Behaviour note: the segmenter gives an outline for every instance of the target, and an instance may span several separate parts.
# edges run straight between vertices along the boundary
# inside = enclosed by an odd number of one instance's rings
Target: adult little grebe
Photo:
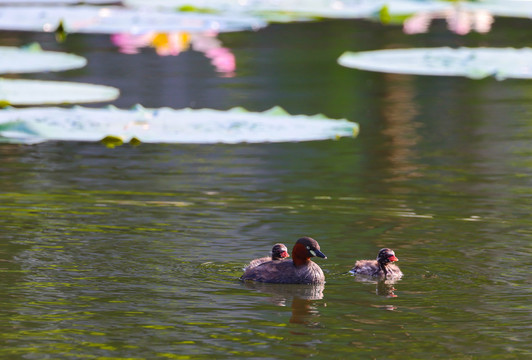
[[[351,271],[355,274],[380,277],[390,279],[399,279],[403,274],[397,265],[392,263],[399,260],[395,255],[394,251],[388,248],[384,248],[379,251],[377,260],[358,260]]]
[[[241,280],[250,280],[268,283],[291,284],[320,284],[325,282],[325,278],[322,270],[317,264],[309,259],[315,256],[325,258],[327,257],[320,251],[320,247],[317,241],[309,237],[303,237],[298,239],[292,251],[292,259],[285,259],[274,261],[269,261],[252,268],[247,268],[241,278]]]
[[[259,258],[252,260],[249,264],[245,269],[249,269],[257,266],[263,263],[274,260],[280,260],[289,256],[287,248],[284,244],[280,243],[276,243],[272,248],[271,255],[271,257],[265,257]]]

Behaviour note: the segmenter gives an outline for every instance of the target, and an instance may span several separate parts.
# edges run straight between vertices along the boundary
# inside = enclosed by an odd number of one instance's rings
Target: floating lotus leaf
[[[397,16],[408,15],[420,12],[425,12],[442,11],[453,8],[456,5],[452,2],[446,1],[438,1],[432,0],[428,1],[410,0],[389,0],[387,1],[381,1],[381,8],[386,6],[386,11],[393,16]]]
[[[353,2],[330,0],[256,0],[246,1],[224,0],[152,0],[148,1],[142,0],[127,0],[123,1],[126,6],[144,8],[147,6],[154,8],[167,9],[180,9],[186,11],[190,11],[203,12],[207,11],[228,12],[242,12],[249,13],[263,17],[270,21],[283,22],[299,20],[305,20],[311,18],[360,18],[369,17],[378,12],[385,2],[376,0],[360,0]]]
[[[118,0],[1,0],[0,2],[3,6],[10,5],[56,5],[60,4],[69,5],[76,5],[80,3],[95,5],[101,5],[118,4],[121,2]]]
[[[39,7],[12,6],[14,7],[0,7],[0,29],[12,30],[53,32],[60,28],[68,33],[103,33],[107,34],[124,33],[142,34],[153,31],[158,32],[173,32],[178,31],[201,32],[214,31],[219,32],[255,29],[265,26],[264,22],[255,18],[241,15],[228,16],[222,15],[180,13],[169,11],[144,10],[140,11],[118,7],[69,6]]]
[[[463,2],[459,4],[461,8],[474,11],[486,11],[492,15],[504,17],[513,17],[530,18],[532,13],[532,1],[526,0],[483,0],[485,1],[473,2]]]
[[[447,76],[462,76],[477,79],[493,76],[500,80],[507,78],[532,78],[532,50],[528,48],[519,49],[509,48],[461,48],[455,49],[445,47],[439,48],[400,49],[382,50],[353,53],[348,51],[339,57],[338,62],[343,66],[365,70],[390,73],[424,75]]]
[[[244,1],[228,0],[122,0],[124,4],[129,7],[169,9],[177,9],[200,12],[210,11],[227,12],[243,12],[256,14],[273,21],[292,21],[313,18],[372,18],[379,17],[383,20],[391,20],[402,21],[404,16],[420,13],[444,12],[459,9],[474,11],[485,11],[494,16],[522,17],[529,18],[532,13],[532,1],[526,0],[498,0],[464,1],[412,0],[285,0],[248,0]]]
[[[68,82],[47,81],[33,80],[20,80],[4,79],[0,78],[0,104],[4,105],[25,105],[48,104],[79,103],[83,103],[109,101],[118,97],[119,91],[115,88],[107,86]]]
[[[8,5],[19,5],[22,3],[25,5],[53,5],[64,4],[75,5],[80,3],[97,5],[101,4],[105,4],[118,3],[121,1],[117,0],[116,1],[110,0],[81,0],[83,1],[77,0],[2,0],[1,2],[3,6]]]
[[[0,73],[23,73],[49,71],[60,71],[78,68],[85,66],[87,62],[85,58],[76,55],[57,52],[44,51],[37,45],[20,48],[14,47],[0,47]]]
[[[358,132],[358,124],[344,119],[336,120],[320,116],[290,115],[278,108],[260,113],[244,111],[240,108],[236,110],[223,111],[207,109],[197,110],[188,109],[176,110],[168,108],[154,109],[146,109],[138,106],[129,110],[123,110],[112,107],[100,109],[78,107],[70,108],[27,108],[21,109],[7,108],[0,111],[0,136],[5,137],[4,141],[14,141],[31,143],[49,140],[76,141],[102,141],[112,147],[126,142],[177,143],[232,143],[289,142],[334,139],[344,136],[356,136]]]
[[[388,12],[393,16],[408,15],[423,12],[427,13],[434,12],[438,12],[456,9],[486,11],[495,16],[522,17],[530,18],[532,11],[532,2],[529,0],[482,0],[462,1],[412,0],[380,0],[381,7],[386,6]]]

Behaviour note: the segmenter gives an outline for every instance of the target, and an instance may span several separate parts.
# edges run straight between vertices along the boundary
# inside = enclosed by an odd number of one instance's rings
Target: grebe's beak
[[[289,255],[287,251],[284,251],[280,253],[280,257],[282,258],[286,258],[290,256]]]
[[[320,257],[326,259],[327,259],[327,256],[323,253],[320,251],[316,249],[309,249],[309,251],[313,256]]]
[[[388,258],[388,260],[392,262],[399,261],[399,259],[394,255],[390,255]]]

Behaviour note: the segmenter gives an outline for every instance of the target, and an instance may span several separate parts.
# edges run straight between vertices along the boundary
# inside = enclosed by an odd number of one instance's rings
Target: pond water
[[[45,50],[62,50],[85,56],[89,62],[87,68],[60,73],[29,74],[18,77],[89,82],[119,87],[122,94],[113,104],[126,108],[138,103],[148,107],[228,109],[238,105],[257,112],[279,105],[291,113],[318,114],[357,121],[362,129],[358,138],[296,143],[216,145],[145,144],[108,148],[99,143],[50,142],[33,145],[0,144],[0,358],[13,359],[192,359],[232,358],[285,359],[314,357],[320,359],[514,359],[532,356],[532,286],[530,281],[532,224],[532,81],[378,74],[343,68],[335,60],[345,51],[416,46],[527,46],[532,33],[529,20],[497,19],[490,34],[455,36],[437,23],[430,34],[405,36],[399,27],[363,21],[344,20],[273,25],[260,31],[225,34],[218,37],[237,59],[235,73],[219,73],[201,52],[188,51],[176,56],[158,56],[153,49],[143,49],[137,54],[121,54],[105,35],[69,35],[65,43],[56,43],[53,34],[2,32],[0,45],[20,45],[37,40]],[[275,242],[284,242],[290,248],[303,234],[317,239],[328,259],[317,259],[328,280],[324,286],[248,286],[238,280],[247,261],[267,254]],[[358,258],[375,258],[380,247],[394,248],[405,276],[394,285],[359,281],[347,272]]]

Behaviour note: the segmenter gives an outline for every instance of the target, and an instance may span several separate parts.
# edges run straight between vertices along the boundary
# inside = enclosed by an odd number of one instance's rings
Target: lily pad
[[[38,6],[27,7],[23,6],[0,7],[0,29],[10,30],[55,32],[59,27],[67,33],[94,33],[113,34],[126,32],[136,34],[140,34],[153,31],[160,32],[188,31],[195,32],[201,32],[212,31],[221,32],[257,29],[267,25],[262,21],[253,17],[238,15],[222,15],[179,13],[170,11],[142,10],[142,11],[117,7],[70,6],[52,6],[48,7]]]
[[[119,94],[118,89],[112,87],[99,85],[68,82],[46,81],[34,80],[6,79],[0,78],[0,104],[4,105],[25,105],[48,104],[79,103],[83,103],[109,101],[116,99]]]
[[[49,71],[60,71],[84,67],[87,62],[85,58],[71,54],[56,52],[44,51],[37,45],[34,45],[21,48],[13,47],[0,47],[0,73],[23,73]]]
[[[532,2],[528,0],[484,0],[477,2],[464,2],[460,3],[460,7],[466,9],[475,11],[486,11],[495,16],[529,18],[532,16]]]
[[[285,0],[281,1],[277,0],[245,1],[223,0],[153,0],[148,3],[143,0],[126,0],[122,2],[128,6],[145,8],[147,6],[166,9],[170,8],[185,9],[188,11],[194,11],[243,12],[259,16],[271,21],[287,21],[306,20],[316,18],[360,18],[369,17],[378,12],[383,5],[385,1],[367,0],[359,0],[355,2],[351,2],[332,0]]]
[[[494,16],[523,17],[530,18],[532,11],[532,2],[528,0],[493,0],[471,1],[407,0],[317,0],[245,0],[241,1],[231,0],[123,0],[122,2],[128,7],[165,9],[201,12],[209,11],[226,12],[240,12],[254,14],[271,21],[288,21],[307,20],[317,18],[372,18],[379,17],[383,20],[394,22],[402,22],[405,16],[422,13],[446,12],[457,9],[487,11]]]
[[[223,0],[123,0],[124,5],[131,7],[144,8],[148,7],[162,9],[180,9],[199,12],[209,11],[226,12],[243,12],[262,17],[269,21],[284,22],[316,19],[317,18],[373,18],[380,17],[383,21],[382,10],[392,20],[402,21],[402,17],[421,12],[443,11],[454,8],[454,4],[447,1],[425,0],[358,0],[354,1],[324,0],[257,0],[245,1]]]
[[[76,0],[17,0],[2,0],[2,5],[19,5],[22,3],[25,5],[52,5],[65,4],[74,5],[78,4],[82,2],[85,4],[100,5],[107,5],[113,3],[119,3],[119,0],[82,0],[84,1]]]
[[[339,64],[348,67],[371,71],[402,74],[448,76],[463,76],[474,79],[480,79],[491,76],[501,80],[508,78],[521,78],[525,79],[532,78],[532,49],[528,48],[519,49],[509,48],[451,48],[444,47],[438,48],[399,49],[381,50],[362,52],[347,52],[341,55],[338,60]]]
[[[54,107],[44,108],[28,108],[22,109],[8,108],[0,111],[0,134],[5,140],[26,143],[32,143],[50,140],[73,141],[103,141],[112,146],[120,145],[124,142],[177,143],[233,143],[290,142],[333,139],[345,136],[352,137],[358,135],[358,124],[344,119],[335,120],[327,118],[322,115],[290,115],[280,108],[276,108],[263,112],[249,112],[241,108],[225,111],[206,109],[197,110],[189,109],[174,110],[169,108],[147,109],[138,106],[128,111],[111,107],[100,109],[77,107],[67,109]]]
[[[360,18],[369,17],[378,12],[385,2],[376,0],[359,0],[355,2],[351,2],[328,0],[264,0],[246,1],[224,0],[153,0],[149,1],[141,0],[124,0],[123,2],[126,6],[139,8],[180,9],[187,11],[203,12],[207,11],[247,13],[259,16],[269,21],[282,22],[305,20],[316,18]]]
[[[411,0],[390,0],[386,1],[382,1],[381,3],[383,7],[385,6],[388,13],[393,16],[402,16],[409,15],[420,12],[426,12],[443,11],[451,8],[456,5],[452,2],[446,1],[441,1],[431,0],[427,1]]]

